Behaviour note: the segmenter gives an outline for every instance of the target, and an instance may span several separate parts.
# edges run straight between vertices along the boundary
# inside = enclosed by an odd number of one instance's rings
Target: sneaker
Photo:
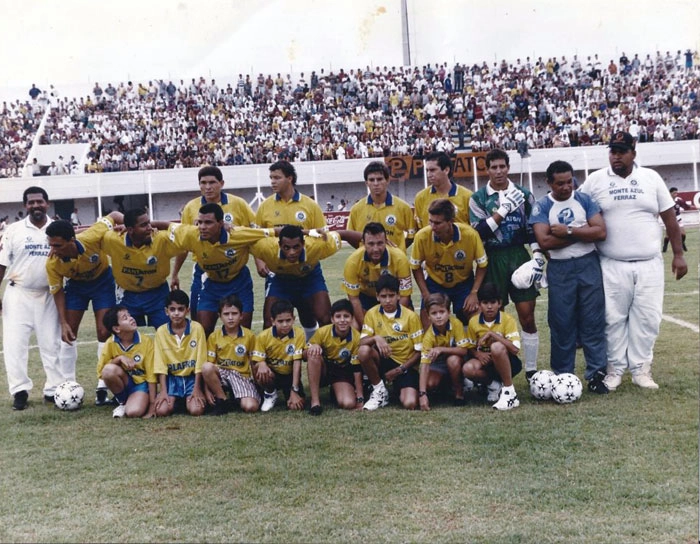
[[[499,399],[502,386],[501,382],[497,380],[493,380],[492,382],[488,384],[487,389],[488,393],[487,394],[487,402],[497,402]]]
[[[373,411],[381,407],[386,407],[389,403],[389,394],[382,382],[381,383],[377,386],[375,386],[370,395],[368,400],[365,403],[363,408],[364,410]]]
[[[622,381],[622,376],[615,374],[607,374],[603,380],[603,382],[609,391],[615,391]]]
[[[311,406],[309,410],[309,414],[313,416],[320,416],[323,410],[321,405],[313,405],[315,406]]]
[[[53,404],[55,403],[55,399],[54,395],[44,395],[43,398],[45,403]]]
[[[527,383],[530,384],[531,379],[537,371],[538,370],[528,370],[530,371],[526,371],[525,375],[526,377]]]
[[[274,407],[276,403],[278,398],[278,394],[276,390],[271,393],[264,392],[264,399],[261,408],[261,412],[268,412]]]
[[[593,393],[600,394],[608,394],[609,390],[605,383],[605,373],[601,371],[597,371],[594,375],[588,382],[588,390]]]
[[[103,406],[109,404],[108,397],[108,390],[105,388],[97,388],[96,391],[95,406]]]
[[[120,404],[115,408],[113,409],[112,414],[113,418],[121,418],[125,417],[125,413],[126,411],[125,406],[124,404]]]
[[[655,390],[659,388],[658,384],[654,381],[649,373],[640,373],[642,374],[632,375],[632,383],[642,388]]]
[[[499,397],[498,401],[492,406],[495,409],[502,411],[509,410],[518,407],[520,403],[516,393],[514,389],[510,388],[502,388]]]
[[[468,393],[474,389],[475,385],[473,381],[468,378],[464,378],[463,381],[463,391],[465,394]]]
[[[27,406],[28,402],[28,393],[25,389],[14,394],[13,398],[13,402],[12,409],[18,411],[24,410]]]

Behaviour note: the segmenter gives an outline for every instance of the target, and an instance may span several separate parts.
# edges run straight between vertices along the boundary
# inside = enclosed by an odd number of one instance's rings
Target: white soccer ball
[[[57,386],[54,395],[54,401],[56,406],[60,409],[66,411],[71,411],[78,410],[82,405],[84,397],[84,389],[80,384],[74,381],[66,381]]]
[[[569,373],[563,373],[558,375],[553,376],[551,380],[552,386],[552,398],[558,403],[562,404],[573,403],[581,397],[583,389],[582,383],[576,375]]]
[[[533,397],[539,400],[548,400],[552,398],[552,386],[551,379],[556,376],[551,370],[539,370],[530,378],[530,391]]]

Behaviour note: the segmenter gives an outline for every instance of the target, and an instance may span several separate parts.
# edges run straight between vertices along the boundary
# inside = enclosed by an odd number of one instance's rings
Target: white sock
[[[382,390],[386,389],[383,380],[379,379],[381,380],[376,384],[372,384],[374,390]]]
[[[310,340],[314,333],[319,327],[317,322],[313,327],[303,327],[305,332],[306,339],[307,343]]]
[[[98,342],[97,349],[97,356],[98,362],[100,358],[105,345],[105,342]]]
[[[528,333],[523,331],[521,334],[523,351],[525,362],[525,371],[535,371],[537,368],[537,361],[539,346],[539,335],[537,332],[533,333]]]
[[[97,385],[97,389],[107,389],[107,386],[103,379],[99,379]]]
[[[514,394],[515,394],[515,391],[513,383],[511,386],[503,386],[501,390],[501,394],[505,393],[503,392],[508,392]]]

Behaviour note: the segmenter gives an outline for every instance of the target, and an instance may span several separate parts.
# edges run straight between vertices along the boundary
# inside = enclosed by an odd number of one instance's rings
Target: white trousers
[[[46,378],[43,395],[53,395],[56,387],[64,381],[75,378],[75,363],[62,364],[59,360],[60,338],[60,325],[56,308],[52,295],[48,291],[36,291],[24,289],[7,283],[3,299],[3,341],[4,359],[9,389],[11,395],[23,390],[30,391],[34,385],[28,374],[28,360],[29,344],[31,333],[35,333]]]
[[[652,259],[630,262],[616,260],[604,257],[600,258],[605,293],[607,353],[607,373],[621,375],[628,369],[632,375],[649,371],[653,358],[653,350],[656,339],[659,333],[662,316],[664,291],[664,276],[663,261],[660,255]]]

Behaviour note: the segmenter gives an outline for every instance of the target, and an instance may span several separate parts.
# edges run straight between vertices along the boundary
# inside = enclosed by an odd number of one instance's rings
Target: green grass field
[[[656,347],[654,376],[661,389],[647,392],[631,384],[628,375],[615,393],[600,398],[585,391],[581,400],[571,406],[537,402],[529,394],[522,374],[514,380],[522,406],[504,414],[476,402],[461,409],[438,403],[428,414],[391,407],[372,413],[344,412],[328,407],[320,418],[286,411],[281,404],[268,414],[232,413],[222,418],[178,416],[153,420],[114,420],[110,408],[94,407],[95,350],[93,317],[86,315],[80,334],[78,381],[86,388],[86,404],[80,411],[66,414],[40,401],[43,376],[37,349],[30,351],[30,374],[35,381],[28,410],[13,413],[4,373],[0,377],[4,400],[0,405],[0,468],[3,499],[0,503],[0,542],[270,542],[689,543],[698,541],[698,230],[688,234],[690,272],[680,283],[668,276],[664,314],[685,324],[664,320]],[[323,264],[332,300],[339,298],[342,267],[351,250],[345,249]],[[547,292],[539,299],[537,313],[541,333],[540,368],[548,368]],[[262,280],[256,279],[256,331],[261,329]],[[584,364],[580,358],[576,372],[582,377]]]

